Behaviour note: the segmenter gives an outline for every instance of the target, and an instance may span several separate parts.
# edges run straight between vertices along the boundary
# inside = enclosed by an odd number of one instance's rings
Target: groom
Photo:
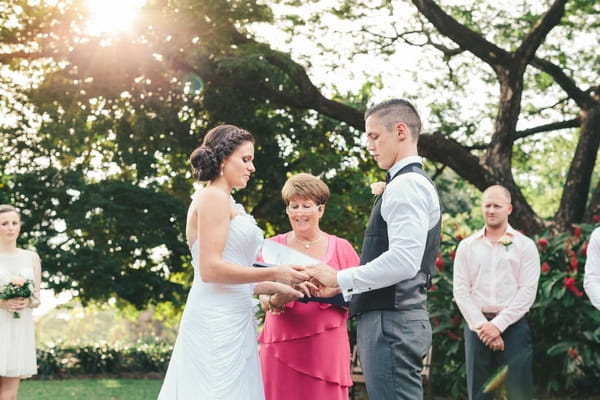
[[[361,255],[360,266],[337,271],[322,263],[306,271],[323,285],[339,289],[346,300],[351,300],[350,313],[357,316],[357,338],[359,357],[362,367],[370,400],[386,400],[399,399],[414,400],[423,398],[422,380],[423,358],[431,345],[432,336],[428,313],[426,308],[427,290],[430,285],[440,241],[441,225],[441,212],[439,199],[434,184],[422,170],[422,161],[417,152],[417,144],[421,126],[420,118],[414,107],[407,100],[393,99],[370,107],[365,114],[367,148],[381,168],[387,170],[388,182],[382,196],[376,199],[366,230]]]

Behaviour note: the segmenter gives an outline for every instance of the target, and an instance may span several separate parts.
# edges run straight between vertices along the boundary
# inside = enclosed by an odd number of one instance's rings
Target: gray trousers
[[[492,376],[502,367],[508,364],[508,371],[505,378],[506,392],[508,400],[531,400],[533,384],[532,371],[532,346],[530,329],[525,319],[521,319],[506,329],[501,335],[505,346],[504,351],[494,352],[479,340],[478,336],[465,325],[464,331],[467,381],[469,400],[493,400],[493,393],[483,393],[483,388]]]
[[[357,321],[357,335],[358,353],[366,384],[369,400],[392,400],[397,399],[418,400],[423,398],[422,376],[423,360],[431,345],[432,339],[432,332],[428,312],[424,310],[405,310],[401,311],[391,310],[389,311],[372,311],[359,315]]]

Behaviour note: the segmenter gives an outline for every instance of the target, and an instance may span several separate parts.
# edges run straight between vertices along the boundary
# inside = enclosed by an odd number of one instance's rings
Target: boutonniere
[[[512,241],[511,236],[505,234],[505,235],[501,237],[500,241],[502,245],[504,245],[505,248],[507,252],[508,251],[508,247],[512,244]]]
[[[381,181],[370,184],[372,194],[376,195],[380,195],[383,193],[386,186],[386,183]]]

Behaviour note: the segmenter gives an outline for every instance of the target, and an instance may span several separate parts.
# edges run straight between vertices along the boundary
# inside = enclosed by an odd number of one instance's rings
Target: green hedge
[[[38,371],[38,377],[43,379],[81,375],[115,375],[129,373],[136,374],[165,373],[172,350],[171,345],[141,343],[134,347],[111,347],[107,344],[101,344],[81,346],[58,346],[41,348],[37,350]]]
[[[581,397],[600,394],[600,312],[593,307],[583,292],[584,265],[588,240],[594,227],[590,225],[579,225],[571,232],[554,235],[544,234],[534,237],[540,253],[542,268],[536,300],[527,317],[533,336],[533,360],[534,382],[537,393]],[[464,322],[452,295],[452,268],[455,251],[459,241],[470,233],[460,229],[455,225],[453,231],[444,234],[440,254],[437,261],[438,274],[434,279],[434,287],[428,299],[434,333],[433,344],[432,384],[434,392],[459,398],[464,397],[466,392],[466,382],[464,360],[463,326]]]

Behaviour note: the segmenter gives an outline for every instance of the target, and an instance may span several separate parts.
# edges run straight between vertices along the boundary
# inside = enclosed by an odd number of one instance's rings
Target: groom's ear
[[[395,130],[395,134],[398,138],[401,141],[405,140],[409,137],[410,133],[410,132],[407,125],[406,124],[402,122],[397,122],[394,128]]]

